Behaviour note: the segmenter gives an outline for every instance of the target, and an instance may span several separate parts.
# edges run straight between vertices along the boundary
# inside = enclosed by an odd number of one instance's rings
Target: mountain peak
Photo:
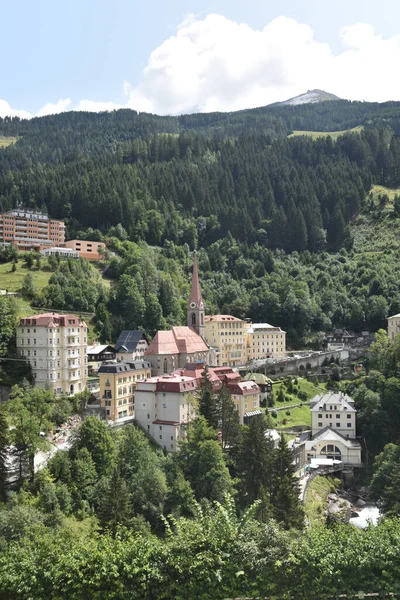
[[[313,89],[306,92],[295,97],[289,99],[285,101],[274,103],[273,106],[297,105],[311,103],[317,103],[327,101],[340,100],[339,96],[317,89]]]

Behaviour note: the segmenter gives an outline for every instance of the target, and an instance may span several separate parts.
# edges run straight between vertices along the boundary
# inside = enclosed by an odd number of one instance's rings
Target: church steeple
[[[204,304],[201,294],[199,279],[198,275],[197,260],[196,252],[194,252],[192,281],[191,290],[187,306],[187,322],[188,326],[194,328],[198,334],[204,337],[205,335],[205,328],[204,319],[205,315]]]

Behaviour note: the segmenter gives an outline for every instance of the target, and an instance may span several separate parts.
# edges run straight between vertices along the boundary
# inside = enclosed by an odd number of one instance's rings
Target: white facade
[[[79,258],[79,252],[75,250],[68,248],[54,247],[50,247],[52,248],[47,248],[40,250],[40,254],[44,256],[48,256],[53,255],[58,256],[61,258]]]
[[[169,452],[175,452],[178,447],[179,440],[185,437],[187,424],[198,415],[193,401],[196,388],[196,383],[193,378],[170,375],[153,377],[145,381],[138,383],[135,396],[135,418],[139,425],[161,446]]]
[[[400,331],[400,314],[396,314],[388,318],[388,336],[390,341],[393,341],[395,337]]]
[[[308,440],[305,444],[306,458],[306,462],[310,463],[312,459],[332,459],[353,466],[362,466],[361,455],[361,445],[356,439],[346,439],[341,435],[331,429],[327,429],[323,430],[311,440]]]
[[[247,360],[250,362],[267,358],[284,358],[286,354],[286,332],[277,327],[271,325],[267,323],[254,323],[247,328]]]
[[[312,405],[311,409],[312,423],[312,435],[315,436],[318,432],[327,427],[332,429],[347,438],[356,438],[356,411],[353,405],[353,402],[349,396],[338,393],[328,393],[316,397],[311,401]]]
[[[62,393],[73,395],[85,389],[87,377],[87,358],[86,354],[87,342],[87,325],[74,315],[60,315],[53,313],[22,318],[17,329],[17,348],[20,354],[30,362],[36,386],[53,388],[58,395]]]

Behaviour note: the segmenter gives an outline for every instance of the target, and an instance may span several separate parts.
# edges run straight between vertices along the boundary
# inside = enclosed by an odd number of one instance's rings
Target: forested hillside
[[[389,210],[383,213],[384,201],[377,205],[367,197],[373,183],[392,188],[400,187],[400,103],[377,104],[341,101],[311,105],[270,107],[238,112],[161,117],[124,110],[108,113],[69,113],[24,121],[17,119],[0,119],[0,135],[18,137],[17,142],[0,151],[0,211],[21,204],[45,208],[52,217],[66,219],[68,236],[106,240],[116,256],[104,264],[107,276],[113,280],[110,290],[88,300],[80,288],[77,299],[67,286],[80,287],[66,268],[53,276],[49,286],[34,299],[36,306],[96,311],[104,339],[111,339],[120,327],[144,326],[150,334],[159,327],[184,320],[183,306],[191,262],[189,252],[197,248],[208,311],[219,310],[279,324],[288,330],[292,343],[303,343],[310,332],[342,325],[358,330],[383,326],[388,312],[400,309],[400,291],[394,269],[398,254],[368,258],[357,236],[360,219],[365,218],[372,231],[382,215],[385,223],[397,224],[396,193]],[[345,134],[333,141],[330,136],[314,139],[305,136],[287,137],[293,129],[338,130],[359,126],[357,132]],[[128,295],[135,310],[129,309]],[[170,298],[179,298],[172,307]]]

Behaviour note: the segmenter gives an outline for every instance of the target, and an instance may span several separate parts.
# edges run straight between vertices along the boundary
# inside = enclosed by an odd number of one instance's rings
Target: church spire
[[[198,334],[204,337],[205,333],[204,316],[204,304],[201,293],[198,273],[196,252],[194,252],[193,267],[191,290],[187,307],[187,320],[188,326],[192,327],[196,330]]]

